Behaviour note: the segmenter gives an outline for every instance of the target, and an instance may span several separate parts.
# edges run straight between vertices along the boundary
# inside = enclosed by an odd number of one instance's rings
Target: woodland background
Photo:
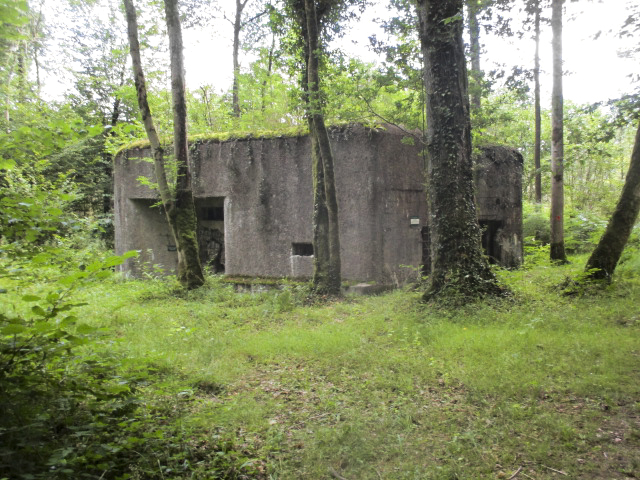
[[[311,296],[307,285],[284,281],[280,289],[257,295],[236,293],[222,277],[208,276],[202,288],[187,293],[157,265],[146,265],[144,280],[126,280],[112,271],[124,258],[113,256],[111,160],[121,148],[145,137],[132,77],[124,12],[119,2],[106,0],[30,1],[0,0],[0,95],[3,111],[0,135],[0,478],[525,478],[633,478],[640,475],[638,310],[640,259],[638,228],[634,229],[612,284],[594,290],[577,281],[615,206],[624,182],[640,113],[637,74],[618,98],[583,104],[565,103],[565,246],[572,264],[553,267],[549,262],[550,106],[542,105],[541,168],[534,168],[533,57],[515,67],[488,71],[470,67],[471,122],[474,145],[498,143],[517,148],[524,156],[526,266],[518,271],[494,270],[513,296],[465,306],[420,303],[420,292],[403,290],[377,298],[319,301]],[[206,83],[187,91],[188,132],[194,138],[288,133],[306,127],[304,97],[299,78],[303,68],[285,4],[255,0],[236,0],[235,15],[224,16],[215,1],[186,0],[180,4],[184,31],[225,25],[234,45],[231,82],[224,91]],[[426,124],[419,42],[413,2],[392,0],[382,26],[388,37],[371,39],[380,60],[375,65],[343,54],[338,40],[366,7],[364,2],[337,2],[346,8],[327,20],[321,83],[326,123],[392,123],[423,132]],[[150,105],[159,135],[168,142],[173,127],[166,30],[161,2],[137,1],[140,35]],[[466,7],[465,23],[475,7],[482,40],[487,30],[533,42],[531,2],[471,2]],[[630,40],[622,55],[638,58],[639,6],[622,2],[630,15],[615,34]],[[54,75],[68,87],[52,96],[44,82]],[[542,29],[548,29],[549,5],[540,2]],[[536,198],[536,173],[541,174],[540,197]],[[515,8],[522,12],[507,22]]]

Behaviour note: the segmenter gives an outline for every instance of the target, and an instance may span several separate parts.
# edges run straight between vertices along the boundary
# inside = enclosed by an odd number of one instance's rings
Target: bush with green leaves
[[[569,254],[588,253],[594,249],[607,224],[606,219],[594,212],[579,211],[567,208],[565,212],[564,232],[565,236],[565,248]],[[550,219],[548,206],[525,204],[523,219],[523,236],[525,240],[525,248],[536,248],[548,245],[550,241]]]
[[[78,218],[67,208],[74,195],[62,186],[44,181],[26,182],[23,169],[16,165],[5,171],[0,188],[0,207],[3,213],[0,229],[0,396],[0,478],[48,479],[115,478],[247,478],[252,476],[252,463],[245,464],[247,456],[235,449],[233,441],[222,434],[213,439],[181,422],[190,400],[184,392],[158,388],[159,374],[148,362],[140,361],[133,364],[114,352],[115,333],[87,324],[79,313],[84,303],[72,300],[79,291],[97,283],[114,281],[113,268],[137,252],[115,257],[89,240],[87,220]]]

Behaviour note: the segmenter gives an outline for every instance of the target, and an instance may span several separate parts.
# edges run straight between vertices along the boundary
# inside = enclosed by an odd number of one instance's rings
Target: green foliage
[[[636,473],[638,462],[638,439],[632,419],[637,413],[636,369],[638,277],[620,280],[594,297],[561,297],[555,285],[582,269],[583,260],[564,267],[549,267],[548,262],[525,270],[497,272],[515,294],[511,299],[444,309],[422,308],[417,291],[397,291],[378,297],[356,297],[306,306],[295,289],[239,294],[216,278],[195,292],[179,291],[168,281],[112,283],[85,290],[84,299],[101,298],[99,305],[82,308],[93,324],[115,329],[123,340],[112,347],[135,362],[150,361],[166,380],[182,383],[193,399],[181,423],[192,428],[217,428],[239,432],[237,442],[255,447],[254,458],[268,459],[267,472],[273,478],[324,478],[331,470],[346,478],[441,478],[455,474],[460,478],[497,478],[502,470],[510,475],[524,464],[528,475],[546,479],[550,466],[577,478],[615,477],[620,468]],[[602,461],[604,447],[609,457]]]
[[[200,427],[182,422],[194,403],[193,390],[175,382],[162,383],[162,373],[144,359],[130,361],[114,348],[115,332],[87,323],[88,316],[80,310],[87,304],[72,298],[99,285],[114,284],[113,267],[137,253],[131,252],[123,256],[108,256],[101,250],[73,252],[72,243],[83,244],[83,236],[72,232],[63,239],[49,233],[51,226],[65,218],[63,211],[51,212],[18,205],[4,229],[0,253],[0,295],[3,306],[0,317],[0,478],[63,479],[90,478],[139,479],[190,478],[259,478],[258,463],[250,460],[246,449],[236,447],[234,438],[225,432],[208,429],[205,434]],[[38,232],[34,242],[27,240],[31,231]],[[54,192],[49,191],[41,203],[50,201]]]
[[[339,93],[339,95],[329,95],[327,101],[327,119],[331,122],[356,122],[368,125],[384,122],[400,125],[410,130],[421,128],[423,121],[422,92],[403,88],[396,83],[390,73],[375,70],[372,65],[365,64],[356,60],[346,60],[342,58],[330,67],[326,82],[327,91]]]
[[[0,40],[5,41],[15,41],[23,38],[23,37],[18,28],[28,23],[28,5],[26,0],[2,0],[0,3],[0,18],[2,18],[2,23],[0,27]]]
[[[593,212],[589,212],[568,208],[565,213],[565,247],[568,253],[573,254],[589,253],[593,250],[606,227],[607,219]],[[538,253],[549,250],[546,248],[541,250],[540,248],[548,246],[550,238],[550,216],[549,207],[527,203],[524,205],[523,226],[523,236],[525,243],[525,252],[529,256],[528,261],[532,261],[534,257],[538,258]],[[542,259],[543,263],[549,259]]]
[[[611,114],[606,114],[600,109],[593,110],[571,104],[565,108],[565,182],[567,199],[573,208],[582,210],[607,212],[616,203],[623,184],[630,157],[630,150],[626,131],[615,125]],[[593,188],[594,184],[600,185],[600,188]]]
[[[80,283],[104,278],[112,274],[108,268],[121,262],[124,257],[113,257],[89,265],[85,270],[60,278],[52,290],[38,295],[25,294],[18,299],[14,296],[6,311],[0,313],[0,433],[3,440],[0,452],[0,475],[18,476],[29,475],[33,478],[67,478],[77,470],[71,467],[66,459],[76,448],[76,435],[83,437],[100,429],[91,427],[116,411],[128,409],[130,389],[128,382],[110,374],[114,361],[104,357],[88,355],[80,357],[78,351],[94,337],[95,328],[79,322],[71,310],[85,304],[71,302],[70,296]],[[0,273],[0,277],[16,277],[10,260],[5,258]],[[60,467],[63,476],[59,477],[57,471]]]
[[[564,181],[567,206],[577,212],[591,211],[598,215],[608,216],[613,209],[622,187],[632,149],[635,129],[616,121],[614,113],[598,107],[580,106],[567,102],[565,106],[565,156]],[[472,110],[473,141],[475,145],[500,144],[517,148],[524,156],[524,168],[523,185],[525,198],[533,199],[535,174],[534,163],[534,112],[530,99],[525,93],[509,90],[493,93],[483,100],[482,108]],[[542,110],[542,123],[541,168],[543,199],[550,188],[550,113]]]
[[[78,286],[112,277],[111,268],[132,254],[111,258],[89,264],[84,270],[58,280],[53,291],[39,295],[25,294],[12,304],[13,313],[0,313],[0,457],[0,474],[11,478],[54,479],[107,477],[112,478],[190,478],[194,475],[205,475],[209,478],[247,478],[254,466],[242,451],[237,451],[232,439],[221,432],[213,436],[203,436],[196,427],[184,424],[182,420],[193,403],[193,392],[190,388],[176,393],[175,386],[158,384],[161,374],[143,361],[129,362],[117,354],[110,353],[112,342],[110,332],[82,323],[71,311],[85,304],[71,302],[70,295]],[[144,393],[156,384],[150,393]]]

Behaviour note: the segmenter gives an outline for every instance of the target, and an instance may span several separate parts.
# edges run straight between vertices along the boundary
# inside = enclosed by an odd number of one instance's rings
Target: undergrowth
[[[584,257],[560,268],[542,262],[517,271],[498,271],[501,280],[514,292],[512,298],[483,301],[455,308],[432,308],[420,302],[420,292],[399,290],[379,297],[354,297],[308,306],[304,289],[292,285],[262,293],[240,293],[214,276],[202,290],[178,294],[171,279],[148,282],[118,281],[82,291],[82,299],[95,307],[85,313],[96,327],[107,328],[118,341],[108,347],[115,353],[158,369],[177,392],[188,392],[189,403],[181,422],[192,431],[228,432],[247,451],[246,460],[272,479],[323,478],[507,478],[518,470],[534,478],[556,478],[560,471],[574,478],[622,478],[640,475],[639,360],[638,272],[622,267],[615,283],[590,295],[565,297],[557,285],[580,272]],[[151,381],[144,394],[153,396],[156,388]]]
[[[566,297],[557,286],[580,273],[585,257],[573,258],[570,266],[550,266],[539,246],[528,250],[528,265],[520,270],[496,272],[513,293],[510,298],[486,300],[453,308],[435,308],[420,302],[420,291],[400,290],[376,297],[350,297],[309,305],[305,285],[289,284],[261,293],[240,293],[219,277],[209,277],[204,287],[188,293],[179,289],[174,278],[131,281],[110,273],[98,282],[80,283],[73,294],[74,314],[86,326],[68,335],[87,334],[92,338],[74,348],[72,356],[46,370],[59,387],[33,399],[34,410],[25,413],[26,432],[35,432],[30,445],[3,442],[3,476],[14,478],[144,478],[397,479],[508,478],[516,473],[538,479],[566,476],[574,478],[632,478],[640,475],[640,412],[639,274],[633,254],[621,265],[613,284],[588,294]],[[27,317],[46,285],[21,285],[20,297],[8,293],[15,316]],[[5,428],[1,435],[20,437]],[[17,465],[17,457],[31,463]]]

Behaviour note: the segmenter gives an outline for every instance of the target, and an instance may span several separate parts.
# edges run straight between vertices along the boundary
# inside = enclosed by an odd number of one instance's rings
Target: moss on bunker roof
[[[263,139],[286,138],[293,138],[308,135],[309,131],[306,125],[304,126],[296,126],[275,130],[232,131],[228,132],[213,132],[188,136],[188,143],[191,145],[196,145],[208,142],[220,143],[235,140],[239,141],[246,140]],[[375,130],[387,128],[381,124],[371,124],[365,125],[358,123],[336,123],[329,126],[329,130],[345,130],[349,128],[360,127]],[[150,148],[150,142],[146,139],[139,139],[121,147],[116,153],[117,155],[125,151],[140,149]],[[172,146],[172,137],[164,137],[160,139],[162,146],[166,148]]]

